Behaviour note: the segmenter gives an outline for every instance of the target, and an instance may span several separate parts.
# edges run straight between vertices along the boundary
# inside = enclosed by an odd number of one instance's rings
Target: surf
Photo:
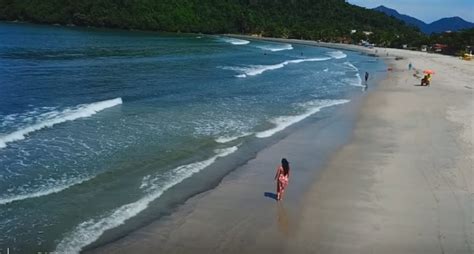
[[[347,66],[348,70],[356,73],[353,75],[355,76],[354,78],[344,79],[344,81],[348,84],[352,86],[362,87],[366,87],[362,84],[362,79],[359,73],[359,69],[351,63],[349,62],[343,62],[344,66]]]
[[[296,123],[301,121],[306,118],[320,111],[324,108],[330,107],[343,104],[350,102],[350,100],[341,99],[339,100],[320,100],[310,101],[306,103],[300,104],[299,106],[305,109],[304,113],[298,115],[288,116],[280,116],[273,119],[269,121],[274,124],[274,127],[270,129],[256,133],[255,137],[262,138],[266,138],[272,136],[277,133]]]
[[[61,192],[75,185],[77,185],[87,181],[90,178],[74,178],[72,179],[55,181],[51,183],[36,189],[30,190],[27,192],[8,196],[7,195],[0,197],[0,205],[4,205],[18,201],[45,196]]]
[[[28,135],[37,131],[41,130],[45,128],[50,128],[58,124],[65,123],[63,122],[73,121],[77,119],[89,117],[105,109],[113,107],[122,104],[122,98],[116,98],[109,100],[101,101],[88,104],[82,104],[75,107],[65,109],[61,111],[54,111],[45,113],[37,117],[37,122],[31,125],[24,127],[13,132],[0,137],[0,149],[6,147],[8,143],[10,143],[26,139]]]
[[[241,134],[233,136],[222,136],[215,139],[216,142],[219,143],[226,143],[234,141],[240,138],[246,137],[251,135],[254,134],[250,132],[246,132]]]
[[[333,58],[336,59],[342,59],[347,57],[347,55],[341,51],[334,51],[326,53]]]
[[[259,45],[255,47],[262,49],[263,50],[274,52],[288,50],[293,50],[293,46],[290,44],[269,44],[267,45]]]
[[[126,204],[108,213],[97,218],[90,219],[79,224],[58,243],[55,252],[62,253],[78,253],[86,246],[94,242],[106,231],[117,227],[123,224],[127,220],[135,216],[147,208],[150,203],[160,197],[167,190],[211,165],[218,159],[229,155],[238,150],[237,145],[229,148],[216,150],[214,156],[206,160],[180,166],[164,174],[152,176],[150,175],[143,177],[140,189],[146,193],[144,197],[134,202]]]
[[[233,38],[226,37],[222,37],[221,40],[227,43],[229,43],[233,45],[245,45],[250,43],[251,42],[246,40]]]
[[[269,65],[250,65],[241,67],[237,66],[225,66],[219,68],[226,70],[230,70],[240,73],[234,76],[240,78],[245,78],[249,76],[256,76],[261,74],[267,71],[279,69],[284,67],[290,64],[296,64],[300,63],[307,62],[326,61],[332,59],[329,57],[321,57],[317,58],[309,58],[290,60],[285,61],[277,64]]]

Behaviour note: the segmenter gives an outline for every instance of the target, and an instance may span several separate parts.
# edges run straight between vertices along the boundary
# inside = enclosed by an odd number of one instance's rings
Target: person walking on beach
[[[276,171],[275,179],[277,182],[277,201],[282,200],[285,189],[287,187],[289,179],[289,175],[290,171],[289,163],[284,157],[281,161],[281,165],[277,168],[277,173]]]
[[[365,72],[365,83],[367,86],[367,82],[369,78],[369,73],[367,72]]]
[[[408,66],[408,67],[409,72],[412,68],[412,63],[410,62]]]

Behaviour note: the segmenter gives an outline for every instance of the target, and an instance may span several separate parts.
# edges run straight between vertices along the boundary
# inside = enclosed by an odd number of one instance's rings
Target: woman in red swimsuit
[[[290,170],[289,163],[284,157],[281,162],[281,166],[278,167],[276,172],[275,179],[277,182],[277,200],[281,200],[283,197],[284,191],[288,184],[289,178],[289,174]]]

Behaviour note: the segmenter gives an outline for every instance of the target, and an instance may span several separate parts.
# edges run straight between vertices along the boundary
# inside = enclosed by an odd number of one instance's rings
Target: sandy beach
[[[474,62],[462,61],[454,57],[402,50],[378,48],[371,49],[337,44],[323,45],[314,42],[298,41],[311,45],[337,47],[382,56],[391,68],[386,78],[362,100],[344,109],[334,121],[315,123],[304,129],[295,130],[284,139],[266,148],[237,170],[226,176],[216,188],[192,198],[170,215],[109,244],[87,249],[91,253],[474,253],[474,175],[473,171],[474,73]],[[283,155],[289,158],[293,171],[285,201],[278,203],[266,196],[264,192],[274,192],[274,170]],[[410,62],[419,70],[430,68],[436,72],[430,87],[419,87],[419,81],[407,67]],[[348,129],[348,137],[338,137],[338,128]],[[356,124],[352,125],[344,120],[352,117]],[[325,162],[320,159],[327,155],[330,159]],[[326,147],[325,143],[331,143],[332,147]],[[295,43],[294,39],[285,42]]]

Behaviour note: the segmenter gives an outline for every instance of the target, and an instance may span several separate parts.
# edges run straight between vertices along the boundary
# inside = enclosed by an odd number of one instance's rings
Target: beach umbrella
[[[429,69],[425,70],[424,69],[423,73],[428,74],[435,74],[435,72],[433,70]]]

